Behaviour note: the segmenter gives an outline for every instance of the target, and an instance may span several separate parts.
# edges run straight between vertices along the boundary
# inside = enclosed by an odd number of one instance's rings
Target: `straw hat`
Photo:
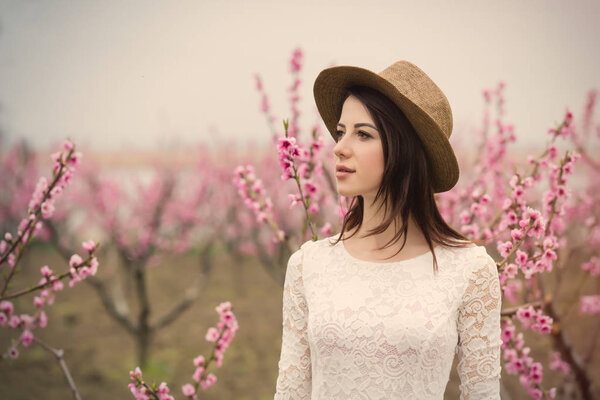
[[[342,110],[345,88],[356,85],[366,86],[377,90],[391,100],[401,109],[417,132],[424,146],[428,159],[434,192],[443,192],[452,188],[457,182],[459,175],[458,163],[449,141],[453,126],[452,113],[448,100],[439,87],[419,68],[410,62],[402,60],[393,64],[377,74],[366,69],[352,66],[338,66],[325,69],[316,78],[313,89],[316,105],[327,128],[335,141],[336,128]]]

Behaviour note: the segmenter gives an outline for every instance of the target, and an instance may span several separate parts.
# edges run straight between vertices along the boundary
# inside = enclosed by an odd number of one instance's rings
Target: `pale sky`
[[[426,72],[445,92],[453,110],[455,130],[465,124],[479,125],[481,118],[483,89],[496,87],[500,80],[505,82],[507,121],[514,123],[518,137],[526,143],[546,140],[545,131],[561,118],[568,106],[579,117],[589,88],[600,89],[600,2],[555,0],[445,1],[266,0],[170,1],[72,0],[48,1],[0,0],[0,129],[10,141],[24,136],[41,149],[70,135],[80,146],[101,149],[162,148],[231,139],[267,143],[270,133],[260,107],[253,74],[261,73],[275,113],[279,120],[290,116],[286,88],[293,82],[287,64],[296,45],[304,50],[304,63],[300,124],[306,130],[317,118],[311,89],[318,72],[332,64],[360,66],[378,72],[398,60],[410,60]]]

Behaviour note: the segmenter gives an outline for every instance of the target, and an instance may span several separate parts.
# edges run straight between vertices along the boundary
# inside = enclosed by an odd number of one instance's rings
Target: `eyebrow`
[[[365,126],[369,127],[377,131],[378,131],[376,127],[368,123],[358,123],[353,126],[356,128],[360,127]],[[342,127],[345,128],[347,127],[344,124],[340,123],[337,124],[337,125]]]

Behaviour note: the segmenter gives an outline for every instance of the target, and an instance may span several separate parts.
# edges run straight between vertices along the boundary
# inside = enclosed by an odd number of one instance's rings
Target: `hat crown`
[[[449,102],[444,94],[438,86],[419,68],[415,65],[407,61],[402,60],[394,63],[382,71],[377,74],[389,82],[403,95],[408,98],[428,114],[438,125],[447,138],[451,137],[453,125],[452,113]]]

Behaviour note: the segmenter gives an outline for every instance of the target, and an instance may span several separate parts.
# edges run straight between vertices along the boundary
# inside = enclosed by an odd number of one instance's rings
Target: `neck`
[[[386,216],[384,207],[378,208],[378,204],[372,204],[373,198],[364,198],[364,202],[362,223],[358,232],[354,237],[358,239],[368,248],[374,249],[382,247],[392,240],[397,231],[401,229],[403,223],[402,218],[398,216],[395,223],[393,222],[388,226],[384,232],[378,233],[371,236],[366,236],[369,231],[375,228],[383,222]],[[414,221],[409,213],[406,241],[403,251],[410,248],[426,246],[428,245],[422,232]],[[391,248],[398,250],[404,240],[402,237],[399,242],[395,243]],[[350,232],[355,232],[355,228]]]

